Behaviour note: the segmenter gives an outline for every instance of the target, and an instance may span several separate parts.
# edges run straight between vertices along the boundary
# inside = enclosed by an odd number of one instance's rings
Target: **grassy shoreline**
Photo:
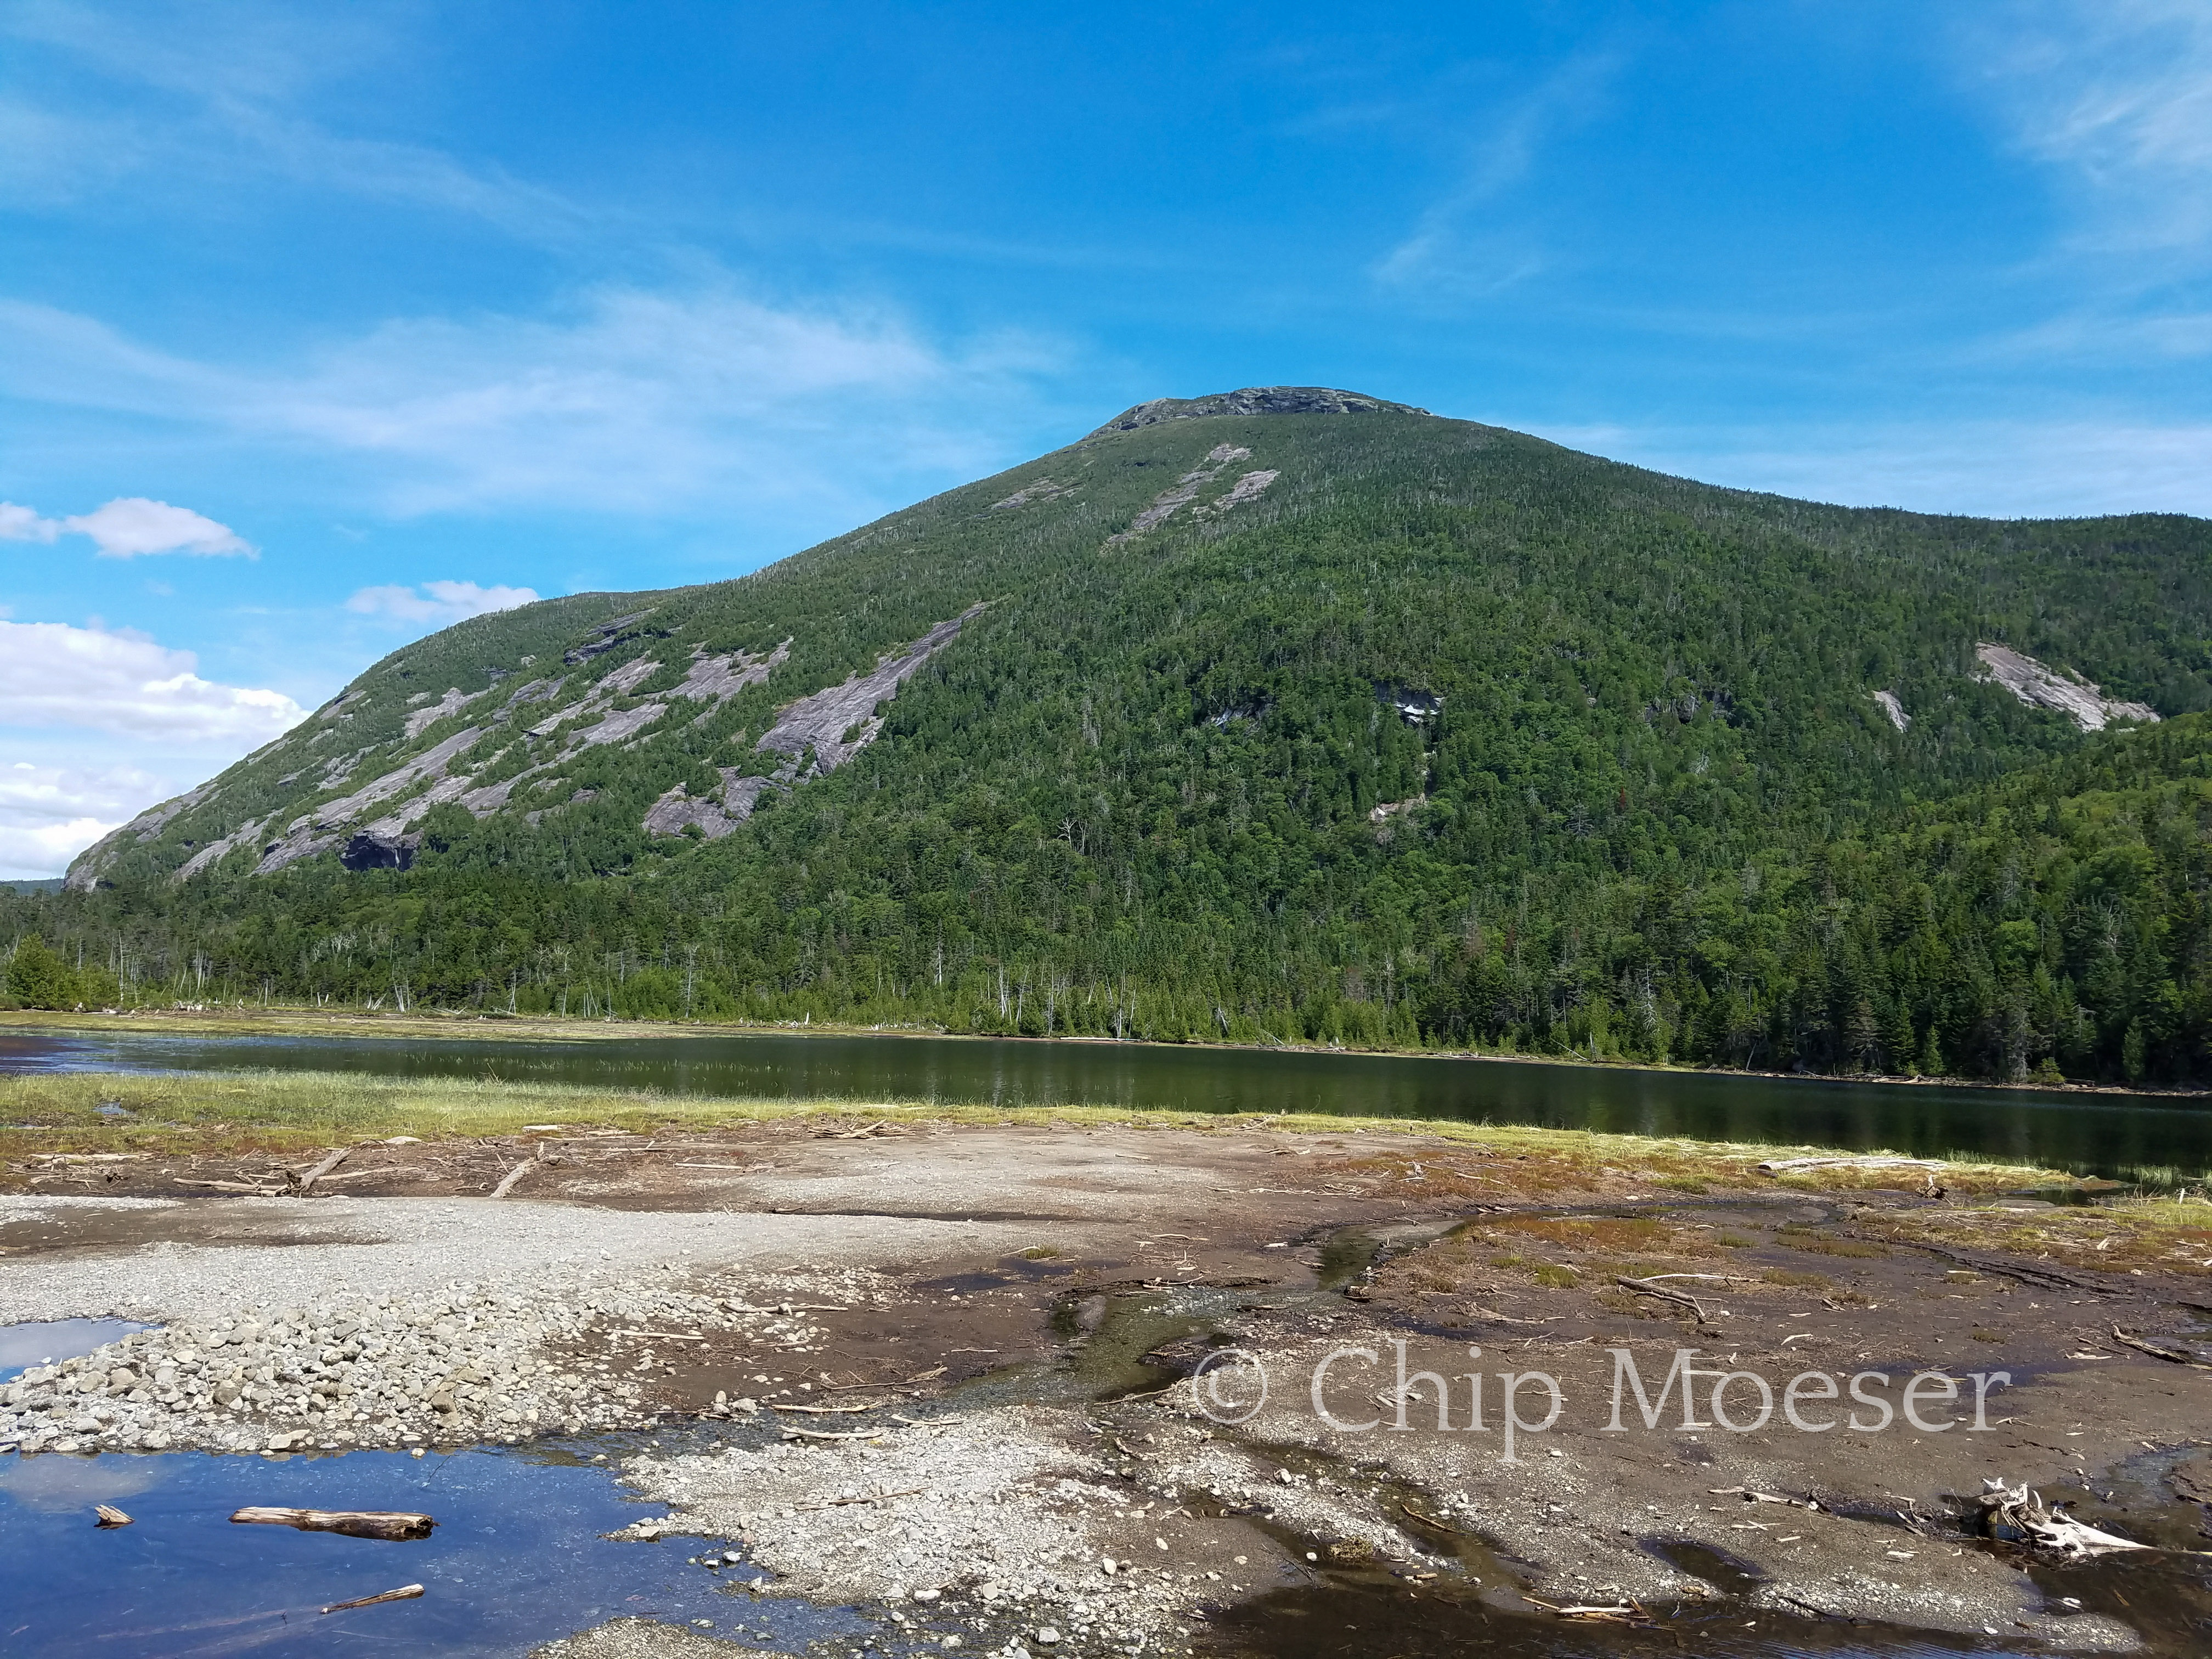
[[[1854,1155],[1821,1147],[1725,1142],[1431,1119],[1188,1111],[1076,1105],[1028,1106],[892,1103],[863,1099],[762,1100],[477,1079],[413,1079],[335,1073],[239,1072],[175,1073],[81,1072],[0,1075],[0,1159],[52,1152],[289,1152],[407,1133],[425,1139],[520,1138],[536,1131],[720,1129],[854,1118],[942,1124],[1090,1127],[1104,1126],[1222,1133],[1259,1127],[1296,1134],[1431,1138],[1506,1158],[1542,1158],[1568,1170],[1635,1174],[1658,1182],[1698,1180],[1772,1186],[1755,1166],[1778,1158]],[[1946,1164],[1946,1181],[1974,1191],[2074,1184],[2074,1176],[2030,1166],[1967,1161]],[[1823,1189],[1896,1183],[1898,1170],[1843,1165],[1779,1177],[1784,1184]]]
[[[1489,1062],[1704,1078],[1736,1078],[1775,1082],[1971,1089],[2175,1101],[2212,1099],[2212,1089],[2130,1087],[2069,1081],[2059,1084],[1875,1073],[1844,1075],[1727,1069],[1675,1064],[1468,1050],[1329,1048],[1302,1043],[1247,1044],[1215,1041],[1170,1043],[1089,1036],[1032,1037],[878,1025],[732,1021],[714,1023],[606,1019],[563,1019],[550,1016],[443,1012],[398,1014],[361,1010],[336,1011],[276,1006],[261,1009],[148,1010],[121,1012],[0,1010],[0,1030],[46,1030],[107,1033],[158,1032],[167,1035],[422,1037],[448,1040],[600,1042],[643,1037],[692,1039],[767,1035],[803,1037],[918,1038],[968,1042],[1012,1042],[1045,1044]]]
[[[137,1170],[165,1158],[210,1170],[228,1161],[308,1164],[332,1148],[411,1135],[424,1143],[495,1143],[523,1154],[537,1139],[608,1130],[791,1139],[856,1124],[1077,1131],[1106,1128],[1215,1137],[1262,1133],[1313,1137],[1356,1154],[1351,1167],[1389,1188],[1414,1182],[1427,1202],[1450,1201],[1434,1167],[1441,1152],[1481,1161],[1481,1185],[1449,1176],[1445,1188],[1483,1202],[1587,1204],[1784,1191],[1836,1197],[1863,1191],[1878,1208],[1860,1211],[1859,1224],[1898,1243],[1998,1248],[2110,1272],[2141,1265],[2201,1273],[2212,1267],[2212,1203],[2148,1193],[2112,1193],[2096,1206],[2024,1206],[2006,1194],[2081,1188],[2079,1178],[2058,1170],[1968,1159],[1942,1162],[1943,1204],[1892,1213],[1900,1189],[1917,1190],[1925,1169],[1851,1163],[1767,1173],[1760,1166],[1789,1158],[1856,1156],[1834,1150],[1432,1120],[1047,1106],[936,1105],[856,1100],[763,1101],[480,1079],[408,1079],[307,1073],[86,1073],[0,1075],[0,1195],[64,1193],[96,1164],[47,1161],[55,1154],[128,1154]]]

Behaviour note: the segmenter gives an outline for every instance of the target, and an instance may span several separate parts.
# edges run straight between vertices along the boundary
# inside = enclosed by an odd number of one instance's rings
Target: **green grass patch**
[[[1265,1114],[1218,1115],[1101,1107],[887,1103],[858,1099],[760,1100],[483,1079],[415,1079],[347,1073],[246,1071],[179,1073],[39,1073],[0,1077],[0,1158],[37,1152],[285,1150],[410,1134],[427,1140],[512,1136],[542,1123],[574,1130],[709,1129],[866,1116],[895,1122],[1183,1130],[1214,1134],[1264,1132],[1328,1139],[1352,1152],[1387,1137],[1419,1137],[1449,1143],[1485,1163],[1499,1186],[1527,1196],[1617,1186],[1620,1167],[1655,1170],[1720,1187],[1771,1188],[1755,1164],[1778,1153],[1775,1147],[1443,1121]],[[2011,1166],[1960,1166],[1945,1176],[1956,1188],[1996,1190],[2063,1182],[2066,1176]],[[1840,1169],[1835,1185],[1855,1186],[1855,1171]],[[102,1114],[102,1105],[121,1107],[128,1117]],[[1589,1240],[1632,1249],[1634,1240]],[[2191,1214],[2212,1216],[2212,1206],[2197,1205]]]

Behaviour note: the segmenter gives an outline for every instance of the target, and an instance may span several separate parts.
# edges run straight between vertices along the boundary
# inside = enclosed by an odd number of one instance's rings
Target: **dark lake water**
[[[1133,1110],[1297,1113],[1460,1120],[1734,1141],[1977,1156],[2126,1180],[2193,1183],[2212,1168],[2212,1103],[2166,1097],[1652,1072],[1511,1061],[1081,1042],[761,1033],[581,1040],[119,1035],[21,1030],[0,1030],[0,1071],[292,1069],[421,1078],[483,1078],[738,1098],[1019,1105],[1082,1104]]]

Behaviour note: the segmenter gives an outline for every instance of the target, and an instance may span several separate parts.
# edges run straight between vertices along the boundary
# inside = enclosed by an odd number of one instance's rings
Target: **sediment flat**
[[[2198,1548],[2212,1400],[2212,1233],[2184,1203],[2104,1209],[2019,1195],[2050,1172],[1848,1162],[1762,1172],[1757,1150],[1545,1132],[1036,1113],[998,1122],[889,1109],[617,1127],[581,1119],[488,1135],[363,1139],[300,1190],[337,1146],[276,1150],[143,1127],[125,1151],[40,1153],[12,1139],[0,1213],[0,1307],[9,1320],[121,1315],[160,1327],[0,1389],[0,1442],[30,1455],[185,1446],[258,1453],[696,1429],[618,1441],[623,1479],[672,1512],[638,1536],[678,1534],[759,1591],[862,1605],[933,1641],[1070,1653],[1285,1650],[1298,1599],[1352,1586],[1462,1609],[1610,1605],[1739,1610],[1746,1620],[1838,1620],[2109,1651],[2163,1639],[2138,1608],[2057,1601],[2027,1557],[1978,1541],[1964,1525],[1986,1480],[2026,1480],[2094,1523]],[[1653,1394],[1683,1352],[1703,1403],[1613,1420],[1625,1354]],[[630,1623],[558,1650],[622,1651]]]

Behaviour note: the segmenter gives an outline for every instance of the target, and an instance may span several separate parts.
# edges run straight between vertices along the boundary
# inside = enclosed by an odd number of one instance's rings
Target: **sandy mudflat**
[[[2006,1228],[2043,1213],[2026,1201],[1772,1185],[1667,1189],[1634,1170],[1577,1167],[1409,1134],[953,1127],[921,1122],[852,1139],[794,1122],[650,1137],[552,1136],[510,1197],[483,1195],[501,1169],[477,1146],[358,1147],[327,1197],[201,1196],[208,1164],[143,1160],[97,1191],[0,1196],[0,1308],[10,1320],[125,1314],[168,1328],[0,1395],[0,1439],[43,1452],[158,1443],[239,1449],[512,1439],[701,1419],[697,1437],[627,1445],[627,1479],[673,1509],[665,1525],[743,1583],[730,1626],[683,1636],[700,1653],[739,1643],[746,1595],[794,1594],[865,1607],[930,1644],[991,1652],[1294,1651],[1278,1616],[1316,1594],[1428,1598],[1436,1624],[1554,1604],[1642,1603],[1663,1618],[1846,1619],[2090,1650],[2167,1645],[2160,1618],[2089,1591],[2065,1607],[2017,1556],[1984,1547],[1960,1525],[1987,1476],[2031,1480],[2103,1524],[2196,1548],[2205,1511],[2186,1496],[2212,1411],[2212,1374],[2116,1340],[2196,1354],[2206,1280],[2194,1264],[2098,1267],[2005,1249]],[[1678,1349],[1769,1383],[1778,1407],[1759,1428],[1608,1422],[1622,1349],[1656,1389]],[[1790,1378],[1886,1373],[1887,1427],[1853,1429],[1850,1403],[1800,1383],[1806,1430],[1782,1419]],[[1924,1430],[1898,1415],[1911,1375],[2004,1370],[1975,1430],[1972,1403],[1923,1402]],[[1559,1416],[1504,1455],[1501,1395],[1516,1373],[1557,1383]],[[1268,1399],[1243,1419],[1179,1376],[1224,1345],[1249,1355],[1214,1391],[1242,1409],[1263,1370]],[[690,1651],[630,1620],[548,1652]],[[1397,1342],[1407,1369],[1449,1379],[1448,1427],[1419,1385],[1397,1429]],[[1756,1415],[1758,1382],[1740,1376],[1723,1405],[1740,1421]],[[1470,1427],[1469,1373],[1485,1376],[1486,1425]],[[1314,1409],[1315,1367],[1340,1349],[1322,1393],[1335,1425]],[[1521,1386],[1523,1418],[1544,1416],[1546,1391]]]

